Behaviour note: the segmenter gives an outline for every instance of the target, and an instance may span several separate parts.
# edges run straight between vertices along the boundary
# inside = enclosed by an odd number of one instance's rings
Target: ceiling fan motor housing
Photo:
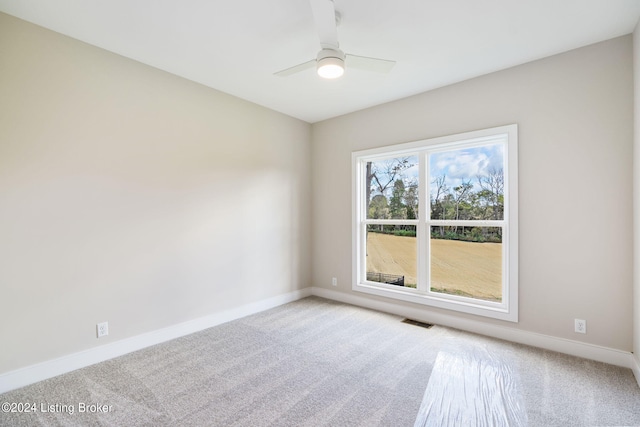
[[[324,48],[318,53],[316,61],[318,74],[322,77],[329,78],[336,78],[341,76],[344,72],[344,64],[345,54],[339,49]]]

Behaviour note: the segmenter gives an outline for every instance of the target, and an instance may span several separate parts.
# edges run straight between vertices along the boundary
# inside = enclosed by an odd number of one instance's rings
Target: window
[[[362,292],[505,320],[517,322],[518,293],[517,244],[517,124],[501,127],[363,151],[353,153],[353,289]]]

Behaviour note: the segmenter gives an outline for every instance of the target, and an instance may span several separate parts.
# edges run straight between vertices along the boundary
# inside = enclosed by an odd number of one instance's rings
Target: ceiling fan
[[[310,0],[312,10],[316,28],[320,41],[321,49],[318,53],[316,58],[298,65],[277,72],[273,75],[285,77],[316,66],[318,75],[325,78],[336,78],[343,75],[345,66],[382,73],[389,73],[395,64],[395,61],[354,55],[344,53],[339,47],[337,32],[337,27],[340,21],[340,14],[336,11],[333,0]]]

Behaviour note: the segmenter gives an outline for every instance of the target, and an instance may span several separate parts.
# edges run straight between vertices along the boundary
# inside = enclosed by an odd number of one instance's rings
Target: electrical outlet
[[[337,279],[338,278],[334,277],[332,279],[332,286],[335,286],[333,287],[337,286]]]
[[[103,323],[99,323],[96,325],[97,333],[97,338],[103,337],[108,335],[108,322],[101,322]]]
[[[575,332],[578,333],[586,334],[586,320],[579,319],[575,319]]]

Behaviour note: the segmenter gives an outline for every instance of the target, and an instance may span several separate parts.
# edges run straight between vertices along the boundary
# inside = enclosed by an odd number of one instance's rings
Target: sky
[[[431,153],[429,159],[429,182],[432,183],[436,177],[446,175],[446,184],[450,190],[464,182],[470,181],[474,186],[473,191],[480,190],[477,177],[487,175],[492,168],[499,169],[504,167],[504,145],[500,143]],[[411,156],[407,157],[400,157],[384,160],[374,161],[379,172],[387,169],[387,165],[397,163],[398,159],[407,159],[412,166],[402,172],[405,184],[412,182],[417,183],[419,174],[418,161],[418,156]],[[389,180],[384,175],[380,174],[381,180]],[[390,196],[391,185],[388,191]]]
[[[474,192],[480,189],[478,182],[477,176],[483,176],[487,175],[489,170],[503,168],[504,150],[503,144],[488,145],[436,153],[431,154],[430,159],[430,183],[436,178],[445,175],[447,187],[452,188],[458,186],[464,181],[470,181],[474,186]]]

